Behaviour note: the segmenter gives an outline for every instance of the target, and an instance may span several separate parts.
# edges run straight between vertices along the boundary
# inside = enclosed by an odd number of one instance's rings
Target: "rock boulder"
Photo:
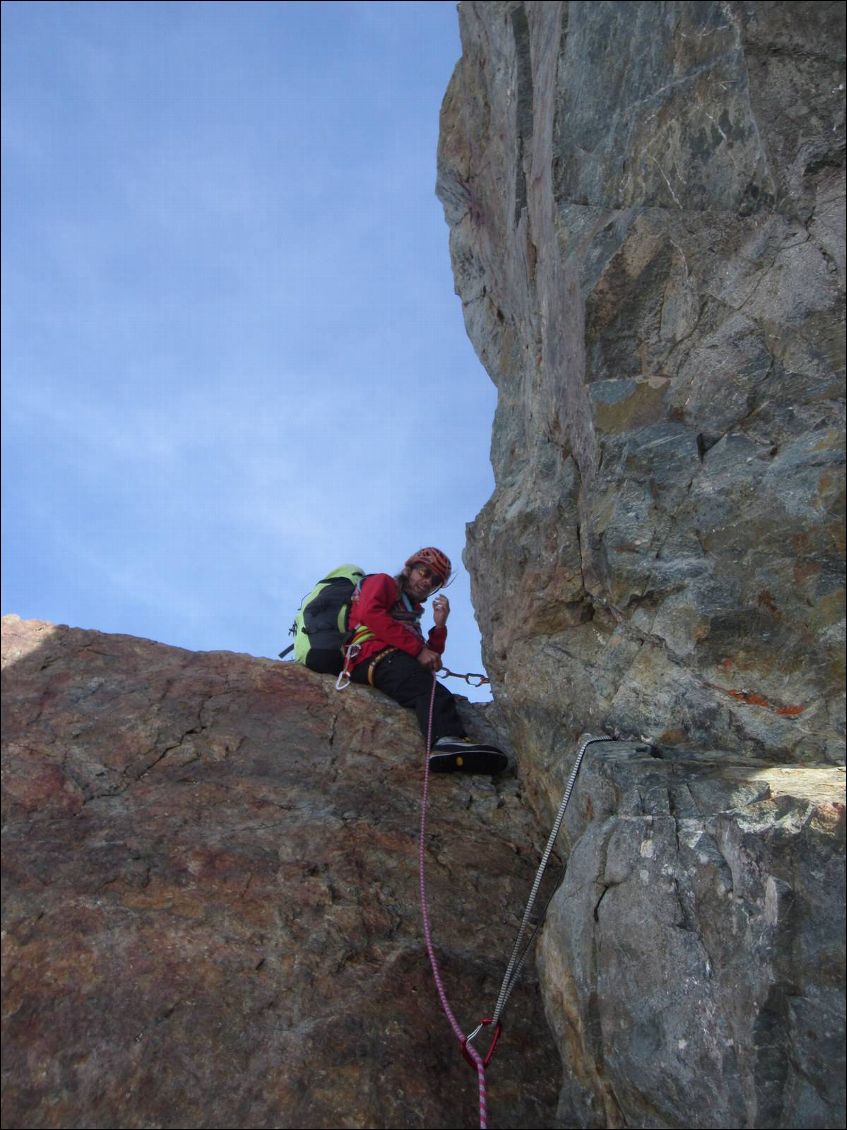
[[[423,743],[411,717],[377,692],[353,686],[338,694],[331,679],[292,665],[227,653],[194,653],[143,640],[4,617],[4,764],[3,1127],[475,1127],[478,1085],[441,1011],[423,945],[418,898],[417,852]],[[449,777],[432,781],[427,879],[435,942],[452,1007],[468,1032],[492,1009],[538,859],[537,831],[517,782]],[[531,970],[514,1001],[488,1081],[492,1124],[545,1127],[554,1115],[558,1061]]]

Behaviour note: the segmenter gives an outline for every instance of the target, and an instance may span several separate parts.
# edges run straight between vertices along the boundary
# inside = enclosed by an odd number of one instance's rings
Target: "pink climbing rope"
[[[475,1068],[478,1076],[480,1130],[487,1130],[487,1120],[485,1062],[474,1046],[467,1040],[449,1004],[433,945],[426,890],[425,864],[426,823],[429,792],[429,756],[431,751],[434,704],[436,689],[436,675],[433,673],[433,685],[429,708],[419,842],[419,877],[421,906],[425,944],[440,1002],[452,1029],[465,1055]]]

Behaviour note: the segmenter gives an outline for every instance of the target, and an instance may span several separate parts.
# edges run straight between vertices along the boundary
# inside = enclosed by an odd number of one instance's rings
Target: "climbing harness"
[[[396,653],[399,649],[395,647],[389,647],[378,653],[370,660],[367,670],[367,680],[370,686],[374,688],[374,676],[376,667],[391,654]]]
[[[470,686],[477,687],[490,682],[487,676],[477,673],[466,673],[462,674],[453,672],[446,668],[442,667],[438,673],[438,677],[442,678],[453,677],[465,680]]]
[[[344,651],[344,665],[335,685],[337,690],[343,690],[350,684],[353,661],[361,649],[361,645],[357,643],[351,643]],[[370,660],[367,669],[367,683],[374,688],[374,673],[378,664],[399,649],[395,647],[389,647],[378,653]]]
[[[425,866],[426,821],[429,792],[429,760],[432,744],[432,730],[436,680],[434,676],[429,709],[419,843],[419,878],[421,907],[425,944],[440,1002],[465,1058],[476,1071],[478,1080],[480,1130],[487,1130],[487,1115],[485,1070],[490,1063],[502,1031],[501,1017],[531,946],[542,925],[552,893],[527,940],[523,943],[542,880],[556,841],[585,752],[591,744],[615,740],[607,736],[588,737],[581,744],[568,780],[559,809],[539,865],[519,930],[510,957],[492,1016],[484,1018],[470,1034],[464,1034],[449,1004],[433,946],[426,891]],[[492,1031],[487,1052],[483,1056],[472,1043],[486,1027]]]
[[[341,648],[344,658],[342,669],[335,684],[337,690],[344,690],[350,684],[352,671],[363,644],[375,639],[375,632],[365,624],[358,624],[351,632],[349,642]],[[409,595],[401,591],[400,598],[392,611],[393,617],[413,630],[423,640],[420,625],[422,609],[417,611]],[[367,681],[372,686],[376,666],[391,654],[399,650],[397,647],[386,647],[372,656],[367,671]]]

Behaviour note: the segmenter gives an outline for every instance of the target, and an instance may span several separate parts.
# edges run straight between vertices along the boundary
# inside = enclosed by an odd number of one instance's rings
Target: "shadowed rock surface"
[[[290,665],[226,653],[193,653],[148,641],[4,617],[4,869],[5,873],[3,1127],[441,1127],[476,1126],[477,1077],[463,1059],[438,1003],[422,940],[418,900],[417,853],[422,745],[412,718],[376,692],[354,687],[339,695],[330,679]],[[432,789],[428,878],[434,935],[451,1004],[467,1031],[491,1011],[538,860],[537,833],[514,776],[495,786],[486,779],[436,779]],[[515,995],[505,1035],[488,1075],[492,1125],[547,1126],[555,1113],[558,1061],[532,972]]]

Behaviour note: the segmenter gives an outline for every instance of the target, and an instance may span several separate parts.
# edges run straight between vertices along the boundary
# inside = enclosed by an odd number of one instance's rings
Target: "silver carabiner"
[[[344,665],[336,681],[335,689],[339,691],[345,689],[350,684],[351,680],[349,666],[350,662],[357,657],[361,649],[361,644],[350,644],[344,650]]]

